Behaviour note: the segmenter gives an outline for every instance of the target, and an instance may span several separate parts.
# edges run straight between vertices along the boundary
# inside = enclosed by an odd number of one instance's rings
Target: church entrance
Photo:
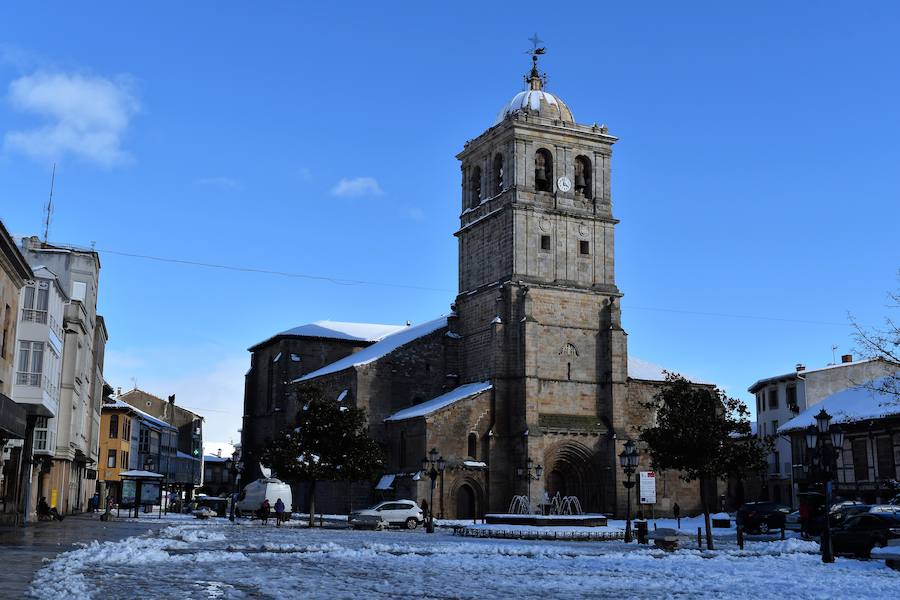
[[[476,495],[470,484],[462,484],[458,489],[456,495],[456,519],[473,519],[477,517]]]
[[[603,508],[602,484],[601,477],[602,470],[599,461],[599,455],[583,444],[576,442],[564,442],[546,452],[545,459],[549,474],[546,479],[546,491],[551,499],[558,493],[561,497],[576,496],[585,512],[602,512]]]

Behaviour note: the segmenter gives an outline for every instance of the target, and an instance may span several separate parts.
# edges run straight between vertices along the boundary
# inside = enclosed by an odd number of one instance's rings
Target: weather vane
[[[546,83],[546,75],[539,72],[537,66],[538,56],[545,54],[546,48],[540,45],[544,42],[539,38],[536,32],[529,40],[532,44],[532,49],[525,52],[531,55],[532,59],[532,68],[530,73],[525,76],[525,84],[533,90],[540,90]]]
[[[536,32],[529,40],[532,44],[533,48],[531,50],[527,50],[526,53],[530,54],[534,57],[545,53],[546,49],[545,47],[541,47],[542,42],[544,41],[539,38]]]

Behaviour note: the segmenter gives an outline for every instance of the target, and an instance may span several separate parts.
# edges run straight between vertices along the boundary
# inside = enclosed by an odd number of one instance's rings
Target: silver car
[[[382,502],[368,509],[352,512],[349,517],[349,524],[353,526],[354,522],[369,521],[373,517],[380,517],[382,521],[388,525],[403,526],[409,529],[414,529],[424,522],[424,514],[421,508],[413,500],[395,500]]]

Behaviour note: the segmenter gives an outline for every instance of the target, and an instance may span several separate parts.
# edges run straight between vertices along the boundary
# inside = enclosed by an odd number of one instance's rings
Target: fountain
[[[513,496],[506,514],[485,514],[485,521],[490,524],[510,524],[544,526],[607,526],[607,517],[601,514],[585,514],[579,499],[575,496],[563,496],[557,492],[551,499],[546,493],[540,505],[541,511],[536,515],[528,496],[522,495]]]
[[[529,498],[524,495],[517,495],[512,498],[508,511],[508,514],[523,515],[528,515],[532,514]]]

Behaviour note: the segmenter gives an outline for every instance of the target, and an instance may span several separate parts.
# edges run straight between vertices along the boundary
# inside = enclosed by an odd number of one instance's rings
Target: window
[[[0,358],[6,358],[7,354],[7,342],[9,338],[9,332],[11,324],[11,307],[7,304],[5,308],[3,323],[2,340],[0,340]]]
[[[23,308],[22,313],[23,321],[42,323],[47,323],[48,308],[49,286],[47,281],[42,281],[26,286],[23,290]]]
[[[579,240],[579,255],[590,255],[590,245],[589,241],[585,240]]]
[[[892,461],[892,447],[891,438],[887,436],[881,436],[876,439],[876,461],[878,472],[878,479],[882,480],[887,479],[894,479],[896,475]]]
[[[501,193],[504,189],[504,174],[503,155],[499,153],[495,155],[493,162],[493,183],[494,187],[493,191],[494,195]]]
[[[868,453],[867,442],[866,438],[858,438],[852,440],[851,446],[855,481],[865,481],[869,480],[869,474]]]
[[[776,450],[773,454],[773,461],[771,467],[771,473],[775,475],[780,474],[779,468],[780,464],[780,453]]]
[[[16,381],[18,385],[40,386],[43,367],[43,342],[20,341],[19,352],[19,363]]]
[[[131,419],[127,417],[123,417],[123,439],[129,440],[131,437]]]
[[[589,199],[592,197],[592,170],[590,160],[584,156],[578,156],[575,160],[575,179],[574,186],[577,194],[581,194],[584,198]]]
[[[778,396],[777,389],[772,389],[768,391],[768,408],[771,410],[778,408]]]
[[[204,472],[204,481],[210,484],[213,480],[213,471],[212,467],[208,466],[206,466]]]
[[[778,425],[779,427],[779,421],[774,419],[771,423],[771,427],[772,435],[777,435]]]
[[[150,449],[150,431],[145,428],[141,428],[139,434],[139,453],[144,454],[149,453]]]
[[[757,403],[757,417],[764,409],[764,403],[762,400],[762,394],[758,393],[756,397]]]
[[[114,439],[118,438],[119,418],[118,414],[111,414],[109,420],[109,438]]]
[[[475,166],[472,170],[470,178],[470,207],[476,207],[479,205],[482,198],[482,187],[481,189],[482,172],[480,166]]]
[[[786,387],[786,402],[788,407],[791,411],[795,413],[799,413],[799,407],[797,401],[797,393],[796,386],[792,385]]]
[[[534,173],[535,183],[535,189],[538,191],[552,192],[553,170],[553,161],[552,156],[548,150],[542,148],[535,151],[535,169]]]
[[[540,242],[540,247],[542,251],[551,251],[551,237],[548,235],[541,235]]]
[[[48,417],[37,417],[35,422],[33,450],[38,451],[46,451],[50,450],[49,445]]]
[[[467,446],[469,447],[467,448],[468,456],[474,460],[477,459],[477,434],[473,432],[468,435]]]
[[[116,461],[117,455],[115,449],[108,450],[107,467],[110,468],[116,468]]]
[[[122,468],[127,470],[129,468],[130,452],[128,451],[123,451],[122,453],[123,457],[121,466]]]

